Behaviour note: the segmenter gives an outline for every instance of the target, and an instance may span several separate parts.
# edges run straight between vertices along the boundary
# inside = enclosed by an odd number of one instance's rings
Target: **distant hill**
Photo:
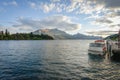
[[[119,35],[118,34],[114,34],[112,35],[111,35],[105,38],[106,39],[117,40]]]
[[[82,34],[79,33],[74,35],[71,35],[63,31],[56,29],[41,29],[34,31],[33,34],[42,35],[40,34],[45,34],[51,36],[55,39],[100,39],[100,37],[94,36],[89,36]]]
[[[77,39],[101,39],[101,37],[95,36],[90,36],[78,33],[72,36],[74,37],[72,38]]]

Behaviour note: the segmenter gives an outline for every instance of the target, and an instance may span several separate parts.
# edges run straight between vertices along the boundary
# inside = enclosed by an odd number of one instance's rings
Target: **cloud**
[[[119,23],[117,24],[109,26],[111,27],[119,27],[120,29],[120,24]]]
[[[111,24],[114,22],[105,18],[98,18],[95,20],[90,22],[91,25],[94,25],[100,27],[109,27],[114,24]]]
[[[73,2],[83,2],[83,0],[70,0]]]
[[[97,23],[105,23],[109,24],[113,22],[112,21],[107,19],[100,19],[102,18],[96,20]]]
[[[52,3],[50,4],[45,3],[47,4],[43,4],[42,3],[41,8],[45,13],[49,12],[53,10],[55,6],[56,5]]]
[[[77,2],[73,2],[68,6],[66,8],[66,12],[72,12],[79,8],[79,4]]]
[[[62,0],[49,0],[52,2],[60,2]]]
[[[29,4],[31,8],[35,9],[36,7],[36,3],[32,2],[28,2],[28,4]]]
[[[56,6],[56,4],[52,3],[38,3],[32,2],[28,2],[29,6],[34,9],[39,10],[41,10],[45,13],[47,13],[55,9]],[[57,10],[58,8],[59,7],[56,8]]]
[[[119,27],[116,27],[112,28],[114,27],[108,28],[109,27],[105,27],[100,29],[94,30],[96,29],[91,30],[93,29],[89,30],[86,30],[86,33],[93,35],[106,37],[107,36],[113,34],[117,34],[119,30]]]
[[[76,13],[79,14],[87,14],[94,15],[92,14],[97,15],[99,14],[99,15],[103,14],[104,15],[110,13],[108,12],[113,12],[120,11],[120,3],[119,5],[120,1],[120,0],[72,0],[71,4],[75,3],[77,4],[73,6],[75,7],[71,7],[74,5],[69,5],[70,9]],[[65,10],[70,10],[68,9],[67,9]]]
[[[51,2],[42,2],[38,3],[32,2],[29,3],[30,7],[37,9],[39,9],[46,13],[51,12],[49,11],[59,12],[59,13],[64,11],[65,12],[74,12],[76,14],[92,14],[94,12],[100,13],[100,10],[102,10],[104,6],[102,5],[96,5],[91,2],[93,1],[87,0],[70,0],[70,3],[69,0],[66,0],[62,2],[62,0],[51,0]],[[90,6],[93,4],[95,6]]]
[[[116,8],[120,8],[120,3],[119,5],[120,1],[120,0],[96,0],[97,4],[101,3],[107,8],[111,8],[112,9]]]
[[[94,13],[94,15],[98,14],[96,15],[100,14],[98,15],[109,13],[107,12],[112,12],[109,10],[120,10],[120,0],[69,0],[71,1],[67,0],[64,1],[60,0],[50,0],[50,2],[45,2],[47,1],[38,3],[33,2],[29,3],[30,5],[30,7],[42,10],[43,12],[47,13],[51,11],[58,12],[64,12],[62,11],[67,12],[74,12],[76,14],[88,14],[93,15]]]
[[[14,25],[13,26],[13,27],[18,29],[20,32],[20,30],[29,32],[32,31],[39,29],[47,29],[45,28],[50,29],[57,28],[57,29],[70,32],[71,31],[76,31],[81,29],[81,24],[73,22],[70,17],[61,15],[56,15],[58,16],[51,16],[47,18],[41,20],[29,19],[19,18],[17,21],[18,23]]]
[[[59,2],[55,3],[54,2],[52,3],[41,3],[37,5],[41,5],[36,8],[38,8],[44,12],[44,13],[48,13],[53,11],[54,12],[58,12],[59,13],[63,11],[65,11],[66,7],[67,7],[66,4],[60,3]]]
[[[81,11],[79,11],[79,13],[82,12],[84,15],[84,13],[87,14],[85,13],[89,14],[89,16],[84,19],[87,20],[89,19],[90,21],[89,23],[94,26],[96,26],[96,28],[98,27],[97,31],[95,30],[91,31],[91,34],[95,34],[93,35],[100,34],[112,34],[112,33],[108,31],[119,30],[120,28],[120,22],[119,24],[120,18],[120,3],[119,5],[120,0],[87,0],[87,1],[86,3],[82,2],[85,4],[88,4],[86,5],[90,7],[85,8],[87,7],[84,8],[84,5]],[[87,13],[87,9],[89,10],[88,13]],[[89,1],[89,5],[88,3]],[[101,28],[103,29],[100,29]]]
[[[18,3],[16,1],[12,1],[10,2],[5,2],[2,4],[6,6],[10,5],[14,6],[18,6]]]
[[[52,11],[57,12],[59,13],[63,11],[67,12],[71,12],[77,8],[78,7],[80,6],[77,6],[77,2],[71,2],[71,4],[67,4],[67,0],[65,0],[63,3],[62,0],[51,0],[51,2],[41,2],[39,3],[29,2],[30,7],[36,9],[42,10],[44,13],[48,13]]]
[[[106,15],[105,16],[112,18],[120,16],[120,11],[112,11]]]

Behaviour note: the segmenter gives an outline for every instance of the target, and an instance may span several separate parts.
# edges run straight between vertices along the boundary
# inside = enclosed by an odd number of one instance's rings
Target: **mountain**
[[[74,37],[72,38],[77,39],[101,39],[101,37],[95,36],[90,36],[78,33],[72,36]]]
[[[71,35],[63,31],[56,29],[40,29],[33,32],[33,34],[35,34],[39,35],[43,34],[51,36],[55,39],[97,39],[101,37],[89,36],[82,34],[79,33],[74,35]]]
[[[63,31],[56,29],[41,29],[34,31],[33,34],[40,34],[38,35],[43,34],[48,35],[53,37],[55,39],[71,39],[72,37],[72,36]]]

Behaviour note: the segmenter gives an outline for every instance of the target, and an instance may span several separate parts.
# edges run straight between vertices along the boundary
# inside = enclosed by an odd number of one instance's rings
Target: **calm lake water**
[[[89,43],[93,41],[87,40],[54,40],[42,41],[37,40],[39,41],[0,41],[0,80],[117,80],[119,79],[120,80],[120,62],[116,62],[107,60],[106,59],[94,58],[88,55],[88,51],[87,53]]]

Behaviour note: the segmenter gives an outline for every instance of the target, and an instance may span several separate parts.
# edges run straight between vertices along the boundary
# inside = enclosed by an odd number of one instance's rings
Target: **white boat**
[[[89,44],[88,54],[89,52],[89,54],[100,55],[104,55],[105,51],[106,51],[105,42],[104,40],[97,40],[94,42]]]

